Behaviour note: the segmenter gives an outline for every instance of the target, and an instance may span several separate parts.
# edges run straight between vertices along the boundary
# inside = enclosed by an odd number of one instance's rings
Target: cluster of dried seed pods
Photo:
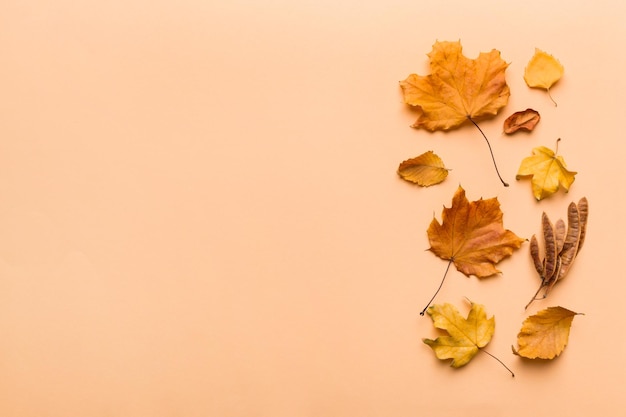
[[[564,221],[560,219],[553,225],[544,211],[542,215],[542,227],[544,238],[544,245],[545,257],[541,261],[539,253],[539,244],[534,234],[530,241],[530,252],[535,267],[541,279],[541,284],[537,291],[525,308],[529,306],[537,297],[542,290],[544,291],[542,298],[546,297],[552,288],[559,280],[563,279],[570,269],[576,256],[580,252],[585,239],[588,214],[588,200],[584,197],[578,201],[578,205],[573,202],[568,206],[568,223],[567,228]]]

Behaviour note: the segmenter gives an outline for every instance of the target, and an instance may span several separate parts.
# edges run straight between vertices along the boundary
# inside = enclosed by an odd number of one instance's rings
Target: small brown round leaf
[[[521,129],[529,131],[532,131],[540,120],[540,116],[538,112],[529,108],[523,111],[515,112],[504,121],[504,133],[508,134],[512,134]]]

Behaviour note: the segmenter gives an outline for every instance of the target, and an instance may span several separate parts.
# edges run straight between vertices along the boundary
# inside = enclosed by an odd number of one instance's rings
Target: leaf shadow
[[[535,370],[541,370],[549,366],[558,366],[554,364],[558,360],[559,356],[562,356],[564,352],[552,359],[545,359],[537,358],[533,359],[527,358],[514,354],[513,355],[517,358],[519,363],[521,363],[522,367],[526,369]]]

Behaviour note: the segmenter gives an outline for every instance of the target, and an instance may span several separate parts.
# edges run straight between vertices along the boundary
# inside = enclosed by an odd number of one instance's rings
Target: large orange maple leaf
[[[463,55],[460,41],[456,42],[441,42],[437,41],[429,54],[431,74],[426,76],[412,74],[400,83],[406,103],[417,108],[418,117],[413,127],[426,129],[430,131],[451,129],[459,126],[466,122],[496,115],[500,109],[507,104],[510,91],[505,79],[505,71],[508,65],[500,56],[500,52],[495,49],[488,53],[480,53],[478,59],[469,59]]]

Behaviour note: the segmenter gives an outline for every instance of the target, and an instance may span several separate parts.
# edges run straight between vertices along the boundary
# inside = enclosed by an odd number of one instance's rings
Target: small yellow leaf
[[[558,189],[560,184],[566,192],[574,181],[577,172],[567,170],[563,157],[557,156],[555,152],[544,146],[541,146],[533,149],[533,156],[524,158],[516,176],[517,180],[524,178],[531,177],[533,194],[537,200],[541,200],[555,193]]]
[[[494,316],[488,319],[483,305],[472,303],[466,320],[453,305],[446,303],[442,305],[433,305],[427,311],[431,317],[436,328],[446,330],[449,336],[441,336],[434,340],[423,338],[423,342],[431,347],[438,359],[452,359],[451,366],[457,368],[466,364],[478,353],[479,349],[487,345],[491,339],[495,330],[495,321]]]
[[[425,187],[441,183],[448,176],[448,171],[445,167],[441,158],[431,151],[429,151],[419,156],[403,161],[399,166],[398,173],[402,178],[408,181]]]
[[[518,349],[513,348],[513,352],[520,356],[531,359],[552,359],[560,354],[564,349],[568,342],[570,329],[574,316],[580,314],[561,307],[549,307],[528,318],[524,321],[521,329],[517,337]]]
[[[542,88],[546,89],[549,95],[549,89],[563,76],[564,68],[558,60],[551,55],[537,48],[536,47],[534,56],[531,59],[525,69],[524,79],[528,86],[532,88]]]

